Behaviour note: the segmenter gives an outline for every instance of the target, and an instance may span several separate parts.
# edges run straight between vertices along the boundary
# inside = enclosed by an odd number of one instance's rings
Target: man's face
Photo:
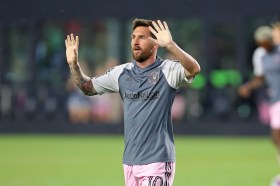
[[[131,44],[133,59],[138,62],[143,62],[150,57],[151,57],[156,50],[155,44],[148,38],[152,36],[148,27],[144,27],[140,26],[142,27],[136,27],[131,36]]]
[[[280,28],[278,27],[274,27],[272,30],[272,39],[274,44],[276,45],[280,45]]]

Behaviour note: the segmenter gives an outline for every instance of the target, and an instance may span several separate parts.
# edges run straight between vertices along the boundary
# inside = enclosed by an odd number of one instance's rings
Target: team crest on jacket
[[[148,75],[148,82],[152,84],[156,84],[158,82],[159,78],[159,72],[154,71]]]

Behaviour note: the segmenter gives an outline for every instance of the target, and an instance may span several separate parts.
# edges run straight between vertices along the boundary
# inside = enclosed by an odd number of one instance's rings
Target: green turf
[[[0,135],[0,186],[124,186],[122,164],[123,138],[120,136],[104,136],[88,135],[84,136],[76,135],[25,135]],[[280,171],[276,161],[276,152],[268,137],[241,138],[227,137],[190,137],[176,136],[177,162],[176,169],[175,186],[268,186],[271,179]]]

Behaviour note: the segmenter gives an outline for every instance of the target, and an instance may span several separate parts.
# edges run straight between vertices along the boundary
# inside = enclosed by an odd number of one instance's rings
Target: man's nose
[[[135,38],[134,40],[134,44],[139,44],[139,38]]]

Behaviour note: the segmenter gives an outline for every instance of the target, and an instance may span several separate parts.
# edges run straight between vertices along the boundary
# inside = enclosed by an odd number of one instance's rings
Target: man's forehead
[[[150,35],[150,31],[148,27],[144,27],[143,26],[135,28],[132,34],[133,35]]]

